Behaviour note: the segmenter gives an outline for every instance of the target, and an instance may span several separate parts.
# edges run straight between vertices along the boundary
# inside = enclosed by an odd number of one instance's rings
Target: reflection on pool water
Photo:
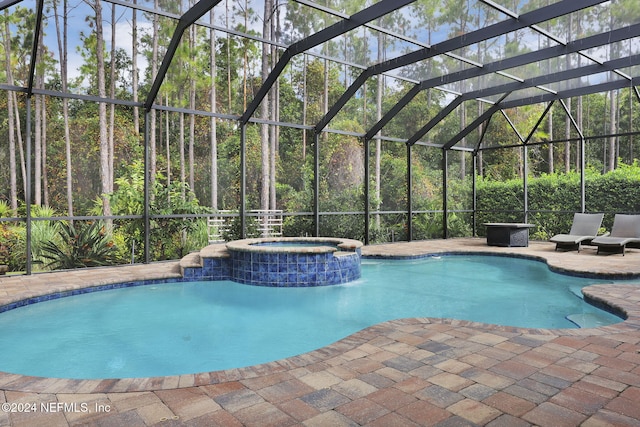
[[[276,288],[245,285],[229,281],[160,284],[97,292],[34,304],[0,314],[0,371],[50,377],[81,378],[114,378],[160,376],[202,372],[258,364],[298,354],[322,347],[373,324],[392,319],[414,317],[444,317],[523,327],[546,328],[576,328],[565,316],[578,315],[607,323],[620,322],[620,318],[593,307],[581,300],[579,288],[602,281],[555,274],[543,263],[521,259],[481,256],[448,256],[409,261],[363,261],[362,279],[348,284],[306,288]]]

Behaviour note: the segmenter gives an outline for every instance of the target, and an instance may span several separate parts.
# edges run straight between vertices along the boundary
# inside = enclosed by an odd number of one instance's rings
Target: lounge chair
[[[596,237],[604,216],[602,213],[593,214],[581,213],[575,213],[569,234],[560,234],[553,236],[550,240],[551,242],[556,243],[556,250],[561,249],[577,249],[579,253],[582,242],[583,243],[589,243]]]
[[[624,256],[626,245],[640,245],[640,215],[635,215],[615,214],[613,226],[610,235],[606,236],[600,236],[592,240],[592,244],[598,246],[597,254],[601,251],[618,253],[621,252]]]

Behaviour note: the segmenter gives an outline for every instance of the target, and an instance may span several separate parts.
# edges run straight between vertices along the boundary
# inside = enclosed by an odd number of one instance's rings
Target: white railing
[[[258,230],[262,237],[279,237],[283,235],[283,210],[252,210],[247,213],[254,217],[258,225]],[[209,217],[207,221],[208,229],[208,240],[209,244],[224,242],[224,234],[230,230],[233,217],[228,216],[234,211],[222,210]]]
[[[230,229],[231,225],[229,221],[233,219],[223,215],[232,213],[232,211],[224,210],[216,212],[219,215],[210,216],[207,221],[208,229],[208,244],[224,242],[224,233]]]
[[[257,219],[259,224],[258,230],[262,237],[278,237],[282,236],[283,222],[283,210],[253,210],[248,213],[252,213],[259,214]]]

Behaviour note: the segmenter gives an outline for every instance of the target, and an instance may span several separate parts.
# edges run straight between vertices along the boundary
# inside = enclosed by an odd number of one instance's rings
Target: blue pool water
[[[576,325],[566,319],[566,315],[593,315],[605,323],[620,322],[620,318],[592,307],[579,298],[579,289],[598,280],[554,274],[543,263],[521,259],[479,256],[450,256],[410,261],[363,261],[362,279],[348,284],[307,288],[276,288],[252,286],[225,281],[160,284],[97,292],[34,304],[0,314],[0,371],[50,377],[79,378],[114,378],[160,376],[202,372],[258,364],[306,352],[327,345],[366,327],[387,320],[412,317],[447,317],[514,326],[542,328],[570,328]]]

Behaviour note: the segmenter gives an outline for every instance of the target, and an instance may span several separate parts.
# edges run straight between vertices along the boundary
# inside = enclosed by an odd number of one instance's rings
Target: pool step
[[[220,243],[216,244],[211,244],[202,249],[198,252],[193,252],[188,254],[181,259],[179,263],[180,271],[184,278],[196,280],[221,280],[229,278],[229,260],[230,256],[225,243]]]
[[[199,254],[201,258],[227,258],[231,256],[228,251],[225,243],[214,243],[216,244],[211,244],[205,247],[200,250]]]
[[[604,316],[596,313],[579,313],[566,316],[566,319],[577,325],[580,328],[593,328],[607,325],[611,324],[611,319]]]
[[[577,285],[573,286],[570,286],[569,291],[581,299],[585,299],[584,298],[582,291],[582,288],[585,286],[583,285]]]
[[[202,260],[200,256],[199,252],[194,252],[188,254],[181,259],[179,263],[180,267],[181,273],[184,277],[184,270],[187,268],[202,268]]]

